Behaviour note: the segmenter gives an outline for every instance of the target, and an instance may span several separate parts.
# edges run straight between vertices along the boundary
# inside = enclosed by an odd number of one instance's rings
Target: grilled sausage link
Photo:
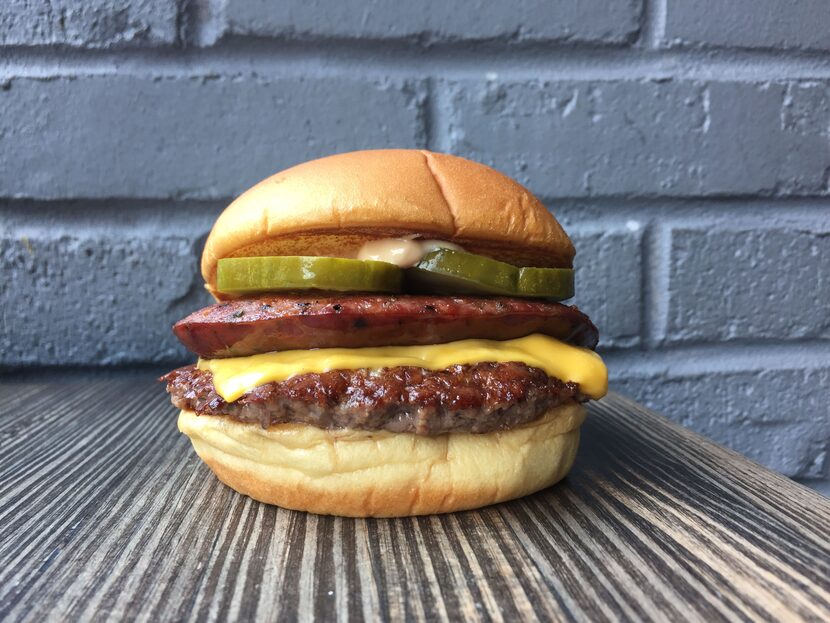
[[[320,348],[434,344],[472,338],[503,340],[521,337],[534,333],[545,334],[578,346],[596,348],[599,333],[588,317],[576,308],[555,302],[499,297],[488,298],[440,296],[376,295],[287,294],[237,300],[214,305],[195,312],[175,324],[172,331],[188,349],[205,358],[237,357],[279,350]]]

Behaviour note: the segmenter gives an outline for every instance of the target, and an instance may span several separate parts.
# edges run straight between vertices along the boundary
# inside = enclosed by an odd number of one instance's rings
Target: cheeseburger
[[[573,465],[587,401],[605,395],[608,372],[594,350],[598,337],[596,328],[579,309],[559,303],[573,295],[573,244],[554,217],[525,187],[490,168],[458,157],[416,150],[379,150],[341,154],[301,164],[266,179],[237,198],[218,218],[207,240],[200,265],[206,287],[218,302],[175,323],[173,333],[200,359],[161,378],[180,412],[178,426],[219,479],[235,490],[263,502],[316,513],[350,516],[400,516],[449,512],[492,504],[533,493],[562,479]]]

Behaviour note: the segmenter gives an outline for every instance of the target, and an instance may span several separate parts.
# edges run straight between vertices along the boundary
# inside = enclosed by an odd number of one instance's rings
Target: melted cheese
[[[601,398],[607,391],[607,369],[599,356],[590,350],[569,345],[545,335],[535,334],[521,338],[503,341],[472,339],[443,344],[408,346],[390,346],[355,348],[332,348],[282,351],[235,358],[199,360],[198,369],[211,371],[216,392],[227,402],[233,402],[255,387],[266,383],[283,381],[293,376],[308,373],[320,373],[340,369],[376,369],[400,366],[414,366],[432,370],[440,370],[453,365],[487,362],[519,362],[545,370],[548,375],[564,381],[578,383],[583,394],[594,399]]]

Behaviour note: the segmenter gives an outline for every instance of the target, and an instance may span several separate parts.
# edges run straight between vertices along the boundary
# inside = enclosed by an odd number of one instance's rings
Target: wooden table
[[[223,487],[197,458],[175,426],[175,412],[162,388],[145,374],[102,379],[72,378],[8,379],[0,385],[0,620],[288,620],[299,619],[484,620],[717,620],[830,621],[830,501],[614,394],[591,408],[576,466],[564,483],[525,499],[472,512],[395,520],[359,520],[314,516],[262,505]]]

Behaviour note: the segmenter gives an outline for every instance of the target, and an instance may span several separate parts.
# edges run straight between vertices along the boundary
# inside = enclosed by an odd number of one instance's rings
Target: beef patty
[[[346,370],[298,375],[284,381],[268,383],[257,387],[230,403],[222,399],[215,390],[210,372],[199,370],[193,365],[177,369],[162,377],[176,407],[205,415],[224,415],[242,422],[259,424],[263,427],[286,422],[302,423],[326,429],[348,428],[436,435],[452,432],[484,433],[512,428],[539,418],[552,408],[570,401],[584,401],[577,384],[564,382],[548,376],[543,370],[518,363],[480,363],[472,365],[456,365],[440,371],[431,371],[416,367]]]

